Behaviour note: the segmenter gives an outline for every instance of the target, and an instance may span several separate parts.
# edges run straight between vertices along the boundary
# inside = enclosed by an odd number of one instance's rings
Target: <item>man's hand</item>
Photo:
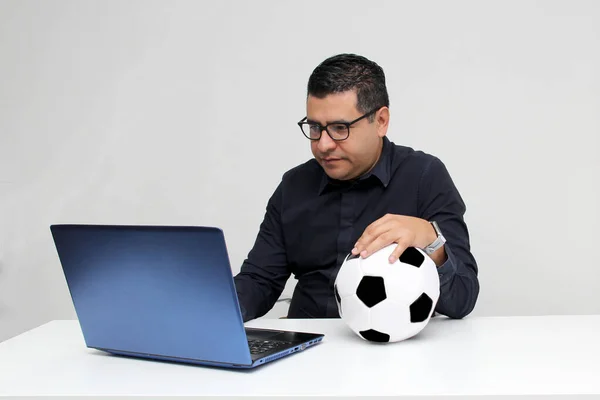
[[[388,214],[374,222],[367,227],[362,235],[358,240],[352,250],[353,255],[359,254],[364,258],[385,247],[396,242],[397,245],[390,257],[389,262],[393,263],[397,260],[407,247],[414,247],[423,248],[432,243],[436,238],[436,232],[428,221],[419,218],[400,215]],[[440,249],[430,256],[438,267],[447,259],[443,245]]]

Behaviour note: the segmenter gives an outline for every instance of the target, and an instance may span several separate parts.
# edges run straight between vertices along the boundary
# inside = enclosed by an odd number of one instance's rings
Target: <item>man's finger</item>
[[[388,245],[394,243],[394,236],[389,231],[383,233],[377,237],[370,243],[360,252],[361,257],[365,258]]]
[[[385,233],[389,231],[391,227],[387,224],[378,224],[376,227],[372,224],[366,228],[362,235],[357,241],[354,246],[352,250],[352,254],[356,255],[360,253],[366,249],[376,238]]]
[[[392,253],[389,258],[389,262],[391,263],[395,263],[406,249],[410,245],[409,240],[406,236],[404,236],[396,240],[397,245]]]

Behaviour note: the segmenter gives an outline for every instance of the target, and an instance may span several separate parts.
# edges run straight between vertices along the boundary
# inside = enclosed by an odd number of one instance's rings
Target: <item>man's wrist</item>
[[[434,262],[436,265],[436,267],[439,267],[443,265],[447,260],[447,255],[445,251],[445,245],[444,245],[430,255],[430,257]]]
[[[429,231],[428,240],[426,246],[431,244],[432,243],[437,239],[438,235],[433,225],[430,221],[424,221],[427,223],[428,227],[428,233]]]
[[[435,262],[436,266],[439,267],[445,263],[447,259],[447,256],[445,250],[445,242],[442,246],[429,255],[431,259]],[[425,247],[429,246],[438,239],[438,232],[435,228],[432,222],[428,221],[425,221],[429,227],[428,241]]]

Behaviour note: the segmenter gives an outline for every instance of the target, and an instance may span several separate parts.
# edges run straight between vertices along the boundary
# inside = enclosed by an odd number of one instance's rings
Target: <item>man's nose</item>
[[[337,146],[336,142],[332,139],[331,138],[325,129],[323,128],[321,132],[321,136],[318,142],[318,148],[321,152],[325,153],[332,150]]]

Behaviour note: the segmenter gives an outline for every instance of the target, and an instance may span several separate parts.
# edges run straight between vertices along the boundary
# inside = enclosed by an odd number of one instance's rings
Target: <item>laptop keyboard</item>
[[[292,344],[288,341],[272,340],[248,340],[248,342],[251,354],[259,354],[281,349]]]

